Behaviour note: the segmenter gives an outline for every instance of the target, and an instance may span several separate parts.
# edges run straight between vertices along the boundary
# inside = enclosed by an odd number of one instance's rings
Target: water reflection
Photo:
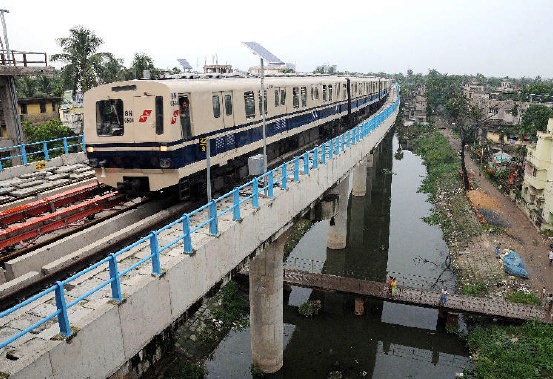
[[[451,334],[447,334],[438,323],[437,310],[373,300],[366,301],[364,316],[354,316],[354,295],[315,291],[294,287],[284,307],[285,334],[284,367],[280,372],[268,377],[281,378],[327,378],[332,371],[340,371],[344,377],[391,378],[403,377],[420,378],[437,378],[452,377],[469,364],[464,343]],[[393,159],[398,146],[397,138],[389,136],[373,154],[373,165],[367,169],[367,194],[363,197],[351,197],[348,209],[348,236],[346,249],[332,250],[325,248],[329,221],[316,223],[295,248],[289,259],[301,258],[324,262],[322,272],[386,282],[388,274],[396,275],[400,284],[438,288],[444,284],[453,289],[454,277],[445,267],[447,249],[439,229],[423,222],[421,218],[429,214],[430,208],[425,195],[416,192],[426,172],[421,159],[407,150],[395,155],[402,160]],[[221,345],[207,364],[208,377],[241,378],[250,376],[251,353],[249,347],[249,330],[232,333]],[[312,319],[306,319],[298,314],[297,307],[309,299],[321,299],[324,307],[322,314]]]

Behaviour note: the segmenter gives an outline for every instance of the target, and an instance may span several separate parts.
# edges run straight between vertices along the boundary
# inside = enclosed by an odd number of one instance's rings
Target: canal
[[[284,309],[284,367],[277,373],[265,377],[272,378],[452,378],[470,364],[465,343],[455,334],[446,332],[437,310],[399,304],[378,300],[365,300],[363,315],[354,315],[355,295],[323,292],[293,287],[286,295]],[[409,151],[401,149],[397,137],[390,135],[373,154],[373,163],[367,172],[367,194],[363,197],[350,197],[348,208],[348,232],[347,247],[342,250],[327,249],[326,244],[329,220],[315,223],[294,249],[287,260],[315,261],[322,272],[385,282],[390,274],[398,278],[398,284],[439,290],[446,285],[451,292],[454,287],[454,276],[447,266],[447,248],[439,228],[425,223],[423,218],[431,213],[431,206],[426,200],[426,195],[417,191],[426,172],[422,159]],[[206,364],[207,378],[251,378],[250,329],[234,330],[222,341]],[[309,300],[321,300],[322,311],[312,318],[305,318],[298,313],[298,306]]]

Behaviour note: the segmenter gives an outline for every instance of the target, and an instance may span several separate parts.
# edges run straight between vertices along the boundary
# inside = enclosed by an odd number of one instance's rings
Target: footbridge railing
[[[145,264],[151,264],[151,274],[155,276],[163,275],[159,254],[175,246],[180,245],[184,254],[194,254],[192,235],[207,230],[209,235],[217,235],[221,220],[235,222],[241,219],[241,212],[247,209],[260,207],[259,197],[274,197],[276,190],[286,190],[289,183],[299,181],[300,175],[308,175],[311,170],[316,170],[319,166],[327,164],[332,160],[340,158],[341,153],[364,139],[396,111],[400,101],[399,96],[396,101],[374,116],[357,126],[334,138],[253,179],[247,183],[191,212],[158,230],[152,232],[148,235],[119,251],[110,255],[86,269],[64,280],[11,308],[0,313],[0,320],[9,315],[34,302],[44,301],[44,297],[54,294],[56,310],[0,343],[0,348],[4,347],[56,317],[61,336],[68,337],[73,333],[70,326],[68,309],[99,291],[109,286],[112,300],[117,303],[123,301],[121,278],[136,269],[144,269]],[[74,287],[85,274],[103,267],[106,273],[106,279],[93,288],[70,302],[66,302],[65,291],[67,286]],[[146,256],[128,265],[121,262],[131,249],[136,248],[149,252]],[[174,232],[176,228],[180,229],[179,233]]]

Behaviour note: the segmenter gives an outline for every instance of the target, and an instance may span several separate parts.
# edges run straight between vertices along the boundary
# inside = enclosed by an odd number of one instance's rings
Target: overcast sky
[[[300,0],[230,1],[174,1],[72,0],[2,0],[0,7],[10,11],[5,16],[11,50],[46,52],[50,54],[61,52],[55,39],[68,36],[70,28],[81,25],[91,30],[104,41],[100,51],[111,52],[129,66],[135,53],[144,53],[153,58],[156,68],[171,68],[177,66],[176,58],[186,58],[194,68],[214,62],[216,56],[220,64],[227,63],[244,70],[259,63],[258,59],[243,45],[241,41],[257,41],[285,62],[294,63],[298,71],[312,71],[317,65],[334,64],[344,71],[404,73],[410,68],[416,73],[426,73],[433,68],[442,73],[459,74],[483,74],[487,76],[534,77],[553,78],[553,0],[424,0],[304,1]]]

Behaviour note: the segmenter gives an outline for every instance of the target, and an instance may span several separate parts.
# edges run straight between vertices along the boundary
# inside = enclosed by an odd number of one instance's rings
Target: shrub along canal
[[[363,315],[354,315],[355,296],[347,294],[323,292],[293,287],[284,300],[284,367],[277,373],[265,377],[304,378],[400,378],[451,378],[470,366],[466,344],[456,333],[448,333],[436,310],[375,300],[364,300]],[[322,272],[385,282],[390,274],[396,277],[399,285],[418,286],[438,291],[446,285],[451,293],[455,290],[455,277],[448,267],[448,251],[439,227],[426,224],[422,218],[430,215],[432,206],[427,201],[427,195],[417,192],[426,173],[422,159],[408,150],[402,150],[396,137],[389,136],[382,142],[382,146],[374,155],[374,163],[367,173],[367,194],[363,197],[350,197],[348,211],[348,236],[346,249],[340,250],[327,249],[326,244],[329,219],[315,223],[292,250],[288,260],[300,259],[318,261]],[[219,344],[205,364],[206,378],[243,378],[252,377],[249,327],[233,329]],[[308,301],[320,301],[321,308],[316,315],[304,318],[297,309]],[[167,373],[183,371],[174,368],[166,372],[165,377],[174,377]],[[173,365],[183,365],[178,358]]]

